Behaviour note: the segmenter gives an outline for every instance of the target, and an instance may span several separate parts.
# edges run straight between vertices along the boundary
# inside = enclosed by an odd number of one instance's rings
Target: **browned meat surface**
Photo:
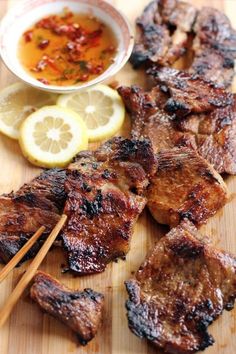
[[[60,169],[44,170],[39,176],[23,186],[16,192],[0,196],[0,258],[6,262],[15,255],[24,244],[40,226],[44,225],[46,229],[44,236],[48,234],[58,221],[64,205],[65,199],[64,183],[66,174],[64,170]],[[40,244],[36,244],[27,255],[27,258],[32,257]]]
[[[217,109],[208,114],[196,115],[191,115],[178,122],[179,129],[186,134],[187,133],[195,134],[199,154],[209,161],[219,173],[223,173],[236,174],[236,98],[234,94],[234,103],[224,108]]]
[[[144,10],[143,14],[136,21],[138,31],[136,43],[130,60],[134,67],[136,68],[144,64],[157,63],[163,65],[168,65],[173,63],[180,57],[185,54],[188,43],[188,39],[189,33],[192,31],[192,27],[197,14],[196,8],[188,3],[183,1],[171,0],[155,0],[148,5]]]
[[[170,114],[174,114],[180,118],[191,113],[199,113],[211,111],[217,108],[229,106],[233,101],[233,94],[228,92],[223,89],[216,86],[216,84],[206,81],[197,75],[192,75],[187,72],[165,67],[159,68],[154,66],[147,72],[152,76],[159,87],[163,95],[166,95],[166,101],[163,108]]]
[[[159,86],[155,87],[149,92],[145,92],[141,89],[137,87],[120,87],[118,90],[132,119],[132,136],[136,138],[145,137],[150,139],[153,145],[154,151],[157,152],[177,146],[187,146],[196,149],[200,155],[209,161],[219,173],[223,173],[236,174],[236,96],[229,93],[221,89],[216,89],[212,87],[212,92],[207,82],[204,89],[204,81],[200,80],[202,84],[198,96],[197,88],[200,87],[199,82],[186,82],[185,74],[181,75],[175,70],[177,76],[178,88],[183,87],[183,94],[181,97],[181,89],[175,90],[175,85],[168,77],[168,72],[172,73],[172,69],[163,68],[160,72],[165,74],[165,82],[159,82]],[[190,111],[191,113],[184,117],[176,117],[183,109],[184,106],[185,112]],[[170,100],[175,100],[177,104],[170,106]],[[208,112],[200,113],[205,108]],[[192,84],[196,83],[196,89]],[[175,95],[174,99],[170,94]]]
[[[201,236],[190,222],[183,221],[180,225],[173,229],[157,243],[137,272],[135,278],[126,282],[129,299],[126,304],[128,312],[128,320],[131,331],[141,338],[145,338],[166,352],[176,354],[189,354],[204,349],[215,342],[207,331],[207,327],[222,313],[223,309],[232,310],[236,294],[236,259],[232,256],[209,245]]]
[[[198,226],[206,222],[208,218],[215,214],[227,202],[227,188],[222,178],[212,167],[208,162],[197,154],[194,150],[187,148],[175,148],[161,152],[157,156],[157,164],[158,168],[155,176],[151,178],[151,182],[148,188],[147,196],[149,209],[156,220],[162,224],[167,224],[172,227],[178,225],[182,219],[187,218]]]
[[[106,143],[94,152],[90,151],[82,152],[76,157],[75,162],[70,165],[65,186],[68,196],[64,211],[68,216],[68,222],[62,233],[64,245],[68,253],[68,261],[70,269],[80,274],[102,272],[110,261],[125,256],[129,249],[130,240],[136,220],[146,204],[146,199],[143,195],[149,181],[149,176],[155,173],[156,167],[156,162],[150,142],[146,140],[131,140],[119,138],[114,138]]]
[[[234,59],[236,59],[236,32],[232,27],[228,17],[221,12],[213,8],[207,7],[203,7],[198,16],[194,28],[194,32],[197,33],[193,43],[194,59],[191,68],[190,67],[191,72],[202,75],[206,79],[213,81],[225,87],[229,87],[232,81],[234,74]]]
[[[195,139],[192,133],[182,133],[176,125],[176,121],[166,112],[157,105],[156,101],[159,101],[159,92],[155,88],[150,92],[145,92],[140,88],[134,86],[130,87],[120,87],[118,90],[126,106],[126,108],[131,115],[132,123],[132,137],[138,139],[143,137],[148,138],[151,140],[153,147],[155,153],[163,150],[172,148],[176,146],[188,145],[189,146],[195,145]]]
[[[48,274],[39,271],[34,278],[34,282],[31,288],[30,293],[32,299],[36,301],[41,308],[48,313],[58,319],[73,330],[77,334],[81,344],[85,345],[89,341],[94,338],[101,323],[104,303],[104,296],[101,294],[96,292],[91,289],[86,289],[83,291],[73,290],[69,289]]]

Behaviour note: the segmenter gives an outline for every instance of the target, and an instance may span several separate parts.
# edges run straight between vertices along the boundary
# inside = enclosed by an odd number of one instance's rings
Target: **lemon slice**
[[[58,105],[72,109],[79,114],[84,121],[88,129],[88,133],[89,141],[100,141],[108,138],[114,135],[121,127],[123,123],[125,115],[125,110],[123,102],[117,91],[112,89],[108,86],[104,85],[97,85],[85,90],[67,95],[60,95],[57,102]]]
[[[19,82],[11,85],[3,89],[0,93],[0,131],[4,134],[11,138],[15,139],[19,139],[19,128],[22,122],[27,116],[41,107],[47,105],[55,104],[57,99],[58,95],[48,93],[38,90]]]
[[[28,116],[22,124],[20,128],[20,135],[19,142],[24,156],[32,163],[41,167],[65,167],[77,153],[82,150],[87,149],[88,143],[87,129],[83,121],[78,114],[68,109],[56,106],[46,106]]]

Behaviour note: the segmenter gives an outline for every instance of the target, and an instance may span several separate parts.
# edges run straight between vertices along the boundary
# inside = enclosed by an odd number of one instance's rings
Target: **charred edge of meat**
[[[25,244],[29,239],[32,235],[32,234],[28,235],[24,234],[14,235],[8,234],[6,235],[2,234],[4,235],[0,235],[0,257],[4,263],[8,263]],[[42,244],[42,239],[41,241],[37,241],[26,254],[18,264],[17,266],[19,266],[24,262],[34,257],[40,248]],[[48,233],[44,233],[41,237],[42,238],[46,238],[48,235]]]
[[[34,282],[30,290],[30,297],[45,311],[62,322],[74,331],[79,341],[82,345],[86,345],[89,341],[93,339],[96,334],[101,321],[101,312],[104,302],[104,295],[86,287],[82,292],[77,290],[73,291],[62,284],[58,280],[43,272],[38,272],[34,278]],[[87,318],[88,323],[77,322],[80,314],[86,313],[86,311],[90,312],[90,317]],[[93,316],[96,321],[92,322]],[[93,304],[94,308],[91,306]]]

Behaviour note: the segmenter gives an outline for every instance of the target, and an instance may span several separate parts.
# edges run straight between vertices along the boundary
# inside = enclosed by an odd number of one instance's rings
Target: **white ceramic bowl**
[[[92,86],[109,78],[119,71],[129,59],[133,46],[134,38],[131,26],[125,17],[120,12],[107,2],[102,0],[22,0],[11,10],[10,10],[2,20],[0,28],[0,54],[5,64],[10,70],[13,73],[22,80],[35,87],[47,91],[61,93],[68,93]],[[18,46],[19,40],[22,34],[39,20],[48,15],[53,14],[61,13],[64,7],[69,7],[75,13],[91,13],[112,29],[118,40],[118,49],[114,62],[106,71],[96,78],[90,81],[75,85],[67,86],[45,85],[28,74],[21,64],[18,58]]]

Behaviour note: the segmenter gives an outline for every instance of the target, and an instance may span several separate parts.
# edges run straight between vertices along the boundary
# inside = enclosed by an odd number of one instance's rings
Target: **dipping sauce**
[[[115,36],[110,28],[95,17],[84,14],[75,14],[65,8],[63,13],[59,15],[51,15],[40,20],[31,28],[24,33],[19,42],[19,59],[24,68],[35,78],[46,85],[54,85],[65,86],[77,84],[81,82],[89,81],[100,75],[113,63],[117,48],[117,42]]]

